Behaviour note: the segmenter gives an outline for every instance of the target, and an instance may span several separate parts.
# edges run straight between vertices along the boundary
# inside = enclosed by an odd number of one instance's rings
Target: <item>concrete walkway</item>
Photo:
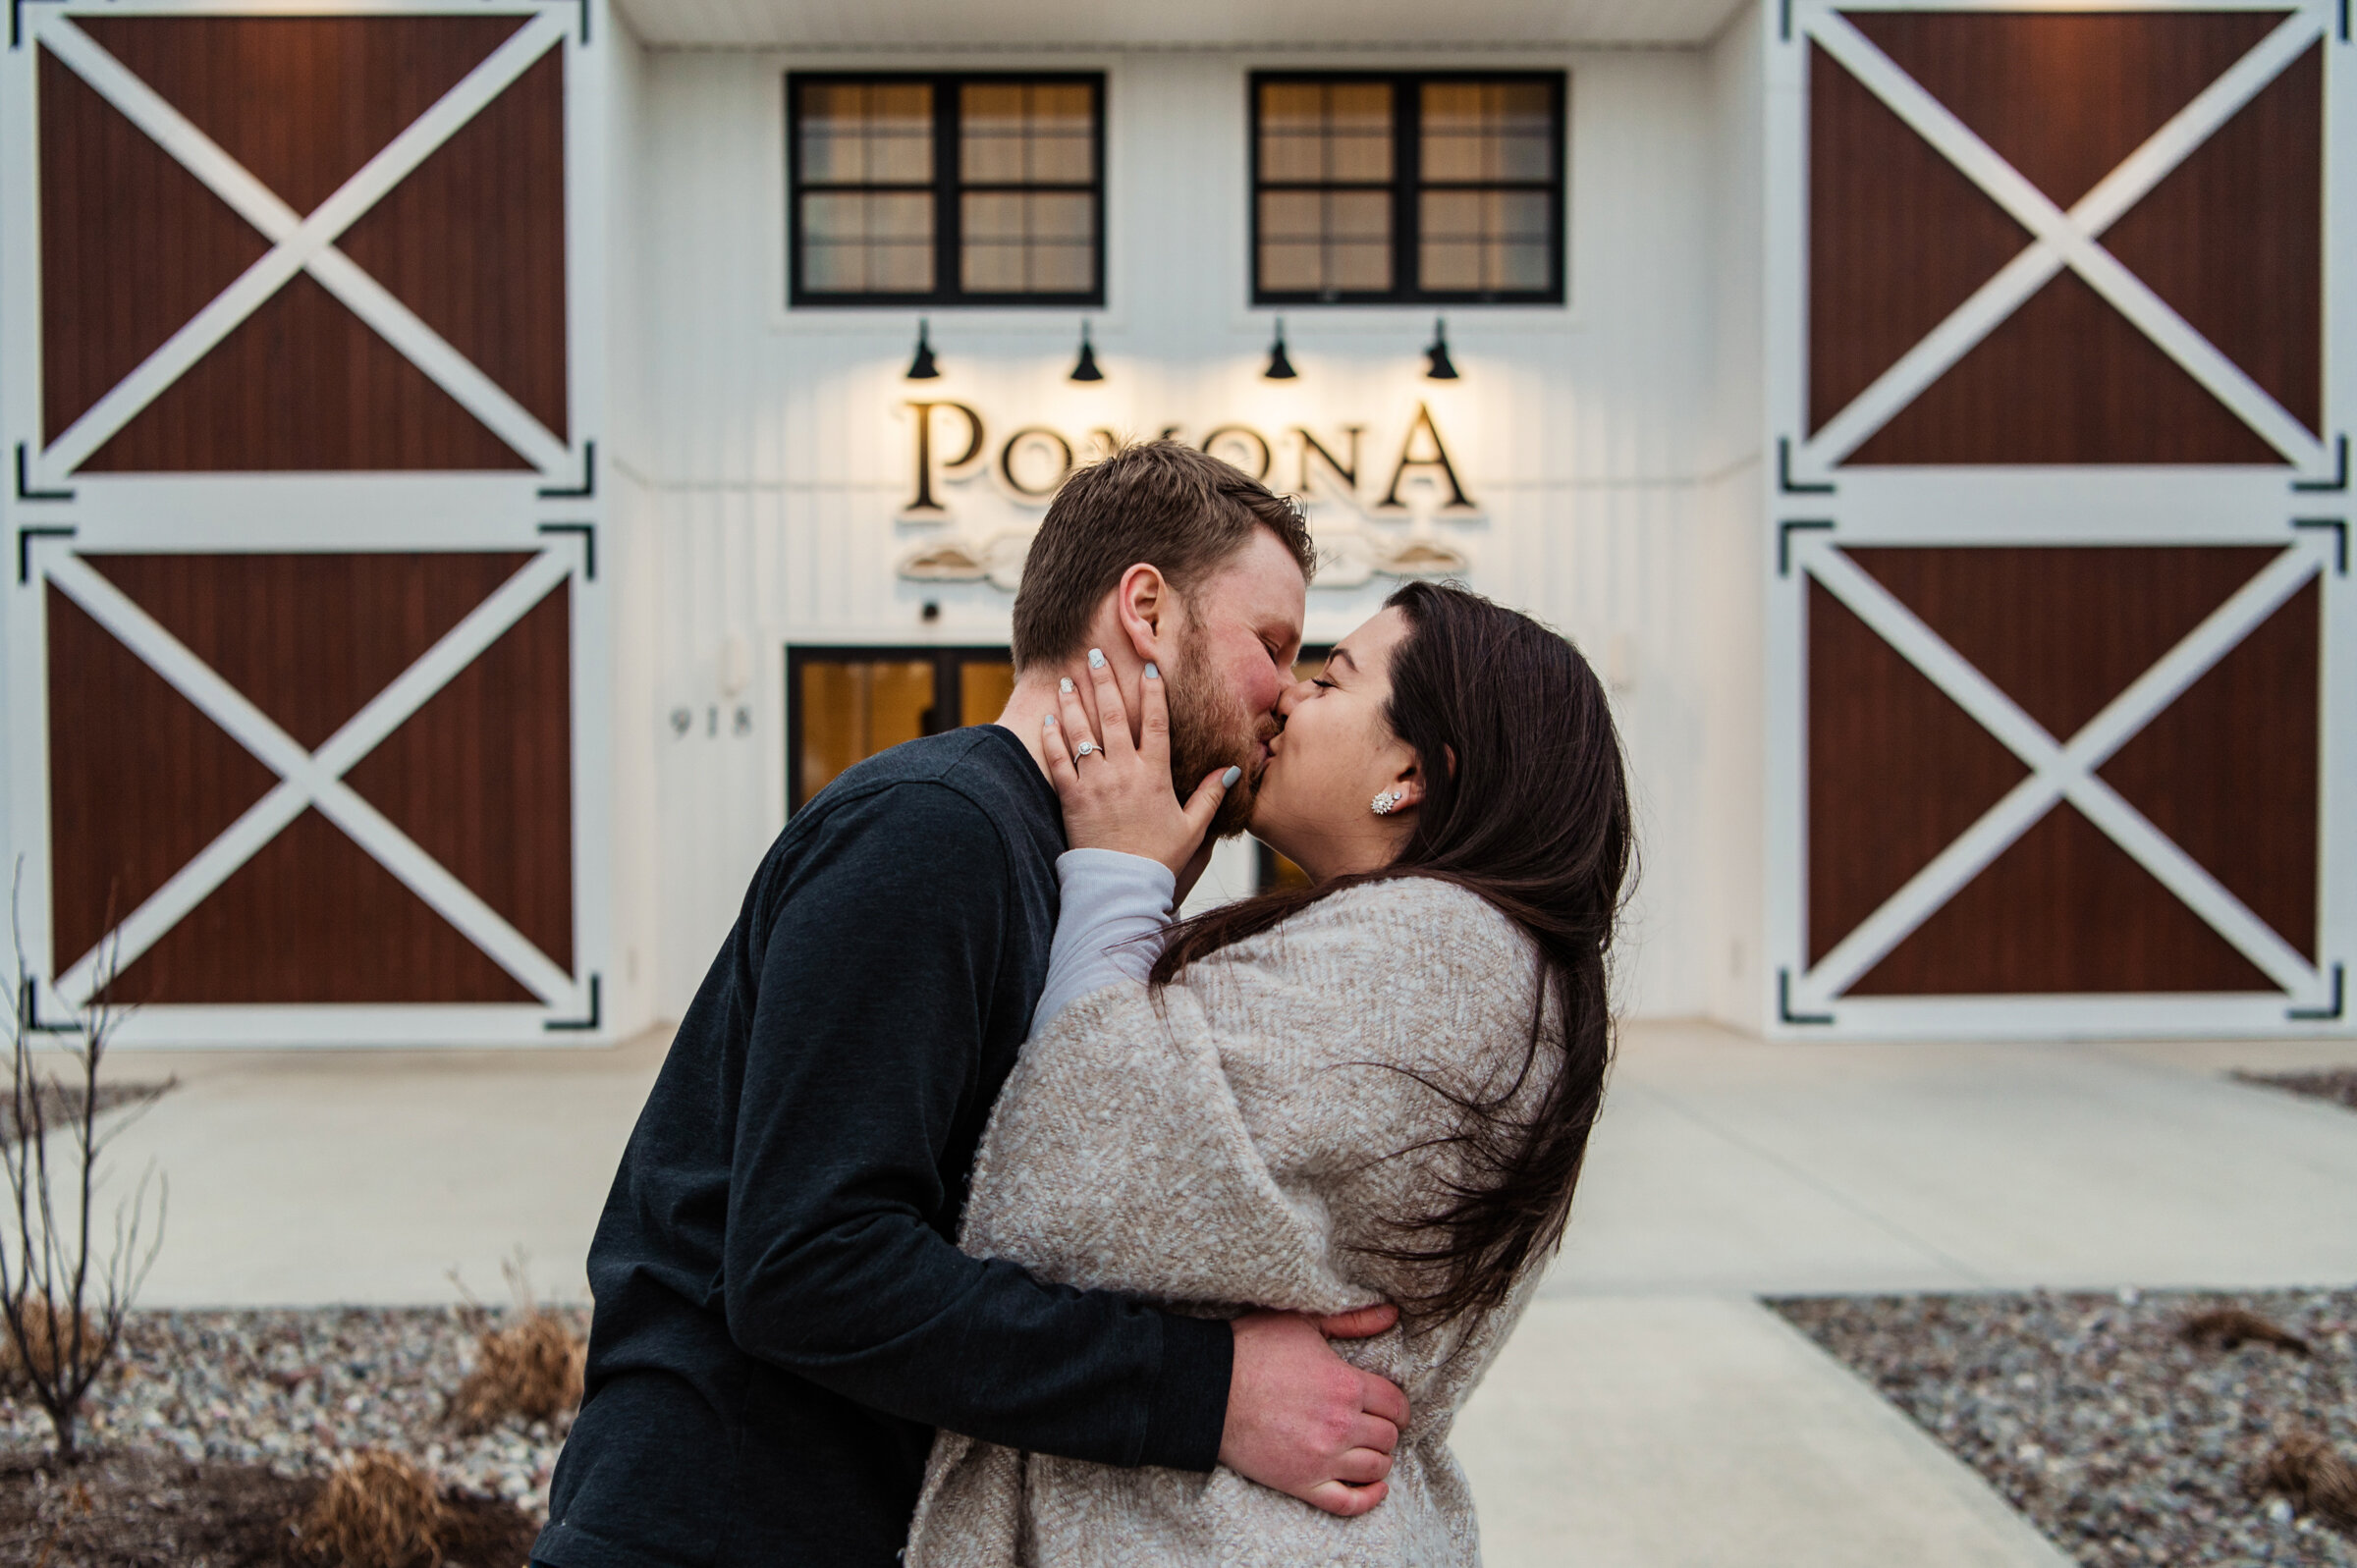
[[[1652,1025],[1631,1030],[1607,1102],[1553,1291],[1652,1293],[1693,1291],[1754,1294],[2194,1285],[2293,1285],[2357,1280],[2357,1114],[2312,1099],[2226,1080],[2228,1067],[2357,1064],[2357,1042],[2294,1046],[2169,1046],[1768,1044],[1705,1026]]]
[[[1775,1315],[1744,1297],[1563,1297],[1538,1301],[1462,1415],[1454,1444],[1474,1486],[1489,1568],[1558,1564],[1604,1568],[2065,1568],[2066,1559],[1961,1463]]]
[[[1457,1442],[1482,1504],[1486,1558],[1497,1568],[1532,1566],[2056,1568],[2060,1557],[1946,1451],[1751,1298],[1765,1294],[2056,1287],[2270,1286],[2357,1280],[2357,1113],[2225,1079],[2228,1068],[2357,1065],[2357,1043],[1986,1046],[1771,1045],[1708,1026],[1654,1022],[1629,1029],[1564,1252],[1525,1324],[1460,1420]],[[522,1245],[543,1295],[578,1298],[585,1249],[619,1154],[666,1045],[658,1035],[610,1052],[119,1055],[121,1076],[183,1079],[117,1146],[119,1183],[152,1158],[172,1178],[172,1229],[145,1297],[152,1306],[449,1300],[454,1266],[477,1295],[498,1291],[500,1260]]]
[[[437,1304],[457,1300],[451,1271],[481,1300],[505,1300],[501,1264],[521,1246],[542,1300],[586,1301],[584,1258],[621,1154],[669,1043],[660,1033],[609,1051],[192,1054],[117,1052],[110,1078],[151,1080],[177,1076],[181,1084],[126,1127],[113,1148],[114,1189],[125,1189],[150,1160],[171,1183],[167,1237],[141,1299],[147,1306]]]

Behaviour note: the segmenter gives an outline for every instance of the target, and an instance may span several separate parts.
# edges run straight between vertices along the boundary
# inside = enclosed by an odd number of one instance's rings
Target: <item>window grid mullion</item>
[[[942,299],[960,297],[964,294],[961,196],[957,179],[961,171],[960,126],[963,94],[956,78],[942,77],[934,79],[935,173],[936,249],[934,295]]]
[[[1421,293],[1419,239],[1420,213],[1417,209],[1417,190],[1420,174],[1420,125],[1421,91],[1416,78],[1404,76],[1393,79],[1395,157],[1392,296],[1409,298]]]

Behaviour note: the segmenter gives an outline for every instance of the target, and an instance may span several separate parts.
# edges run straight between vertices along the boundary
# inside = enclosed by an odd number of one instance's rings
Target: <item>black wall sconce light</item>
[[[914,354],[905,375],[905,379],[918,380],[937,379],[941,374],[928,339],[928,323],[920,317],[918,338]]]
[[[1298,375],[1288,354],[1281,317],[1276,320],[1275,334],[1268,363],[1263,373],[1264,379],[1281,380],[1294,379]]]
[[[1459,379],[1459,373],[1451,359],[1445,334],[1445,319],[1436,318],[1435,339],[1426,351],[1428,357],[1427,379],[1452,380]]]
[[[1095,359],[1087,320],[1081,322],[1081,338],[1078,357],[1069,379],[1076,382],[1096,382],[1104,380],[1104,376]]]

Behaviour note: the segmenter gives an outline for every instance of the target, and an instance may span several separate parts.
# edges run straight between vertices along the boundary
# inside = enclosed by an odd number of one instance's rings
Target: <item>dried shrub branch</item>
[[[106,1099],[99,1082],[105,1054],[126,1014],[114,999],[120,946],[102,942],[92,997],[73,1023],[36,1029],[36,993],[16,904],[24,870],[20,859],[12,891],[12,923],[17,960],[14,986],[0,979],[0,998],[8,1004],[11,1071],[7,1101],[0,1105],[0,1167],[5,1173],[10,1208],[0,1218],[0,1336],[8,1346],[7,1365],[50,1420],[60,1462],[77,1459],[77,1427],[87,1392],[120,1349],[126,1318],[160,1247],[169,1192],[148,1167],[128,1202],[116,1209],[111,1246],[93,1236],[93,1210],[106,1147],[127,1123],[118,1119],[102,1136],[97,1122]],[[35,1036],[46,1036],[61,1049],[72,1082],[42,1069],[34,1054]],[[157,1187],[152,1221],[147,1201],[151,1184]]]

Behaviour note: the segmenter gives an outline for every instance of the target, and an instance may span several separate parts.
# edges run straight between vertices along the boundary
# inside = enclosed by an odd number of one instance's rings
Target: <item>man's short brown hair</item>
[[[1152,564],[1182,596],[1245,546],[1256,528],[1267,528],[1288,548],[1307,579],[1314,569],[1314,547],[1296,508],[1231,464],[1174,440],[1131,444],[1073,473],[1055,499],[1028,552],[1013,614],[1013,654],[1017,670],[1080,653],[1099,604],[1133,564]]]

